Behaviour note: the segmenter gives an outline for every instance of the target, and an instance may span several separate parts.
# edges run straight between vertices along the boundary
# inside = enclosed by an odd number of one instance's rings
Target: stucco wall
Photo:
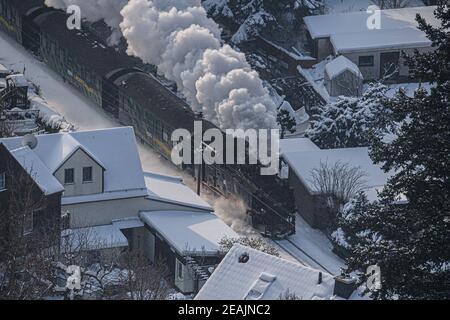
[[[400,49],[373,50],[354,52],[350,52],[340,53],[353,62],[358,66],[360,56],[365,56],[374,55],[374,65],[370,67],[359,67],[366,81],[375,80],[380,79],[380,60],[381,53],[396,52],[400,52],[400,56],[399,77],[404,79],[409,76],[409,69],[404,64],[404,60],[401,53],[402,51],[409,55],[412,55],[416,49]],[[315,49],[318,60],[320,61],[326,58],[330,55],[336,55],[334,51],[333,47],[329,38],[321,38],[315,40]],[[420,52],[428,52],[434,49],[430,47],[426,47],[422,48],[416,48]]]
[[[87,154],[82,149],[78,149],[55,173],[55,176],[65,189],[64,196],[74,196],[103,193],[103,168],[98,164]],[[65,169],[69,169],[74,168],[74,184],[64,184]],[[92,182],[83,182],[83,167],[92,167]]]
[[[129,198],[97,202],[79,203],[80,204],[64,205],[62,208],[63,212],[70,212],[70,228],[76,228],[109,224],[114,220],[130,217],[138,216],[140,211],[205,211],[180,205],[151,200],[141,197],[137,198]]]
[[[403,78],[409,77],[409,68],[404,65],[404,59],[402,56],[402,51],[409,55],[413,55],[415,49],[397,50],[389,49],[391,50],[377,50],[361,52],[346,53],[342,54],[358,66],[360,56],[374,56],[374,65],[371,67],[359,67],[361,72],[364,76],[364,80],[377,80],[381,77],[380,71],[381,57],[381,53],[396,52],[400,52],[399,69],[399,76]],[[420,48],[418,52],[425,52],[433,50],[432,48]]]

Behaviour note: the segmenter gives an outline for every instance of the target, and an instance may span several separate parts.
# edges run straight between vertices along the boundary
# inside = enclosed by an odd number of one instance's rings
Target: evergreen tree
[[[294,118],[293,118],[287,110],[282,109],[278,112],[277,117],[277,122],[281,128],[280,138],[283,140],[287,132],[294,133],[295,133],[296,129],[296,122]]]
[[[311,123],[311,127],[307,132],[307,136],[322,148],[326,149],[331,148],[339,148],[369,146],[375,135],[383,135],[388,129],[389,125],[389,114],[384,107],[385,95],[387,88],[385,85],[378,83],[373,83],[360,98],[350,97],[339,97],[337,101],[326,105],[320,109],[319,113],[315,115]]]
[[[202,3],[210,16],[214,19],[221,22],[234,32],[236,32],[233,38],[236,43],[250,39],[251,37],[259,34],[263,31],[268,31],[269,33],[277,27],[282,25],[283,29],[290,28],[296,33],[301,26],[303,17],[313,14],[318,11],[323,10],[323,3],[316,0],[213,0],[203,0]],[[287,15],[291,15],[295,18],[288,21],[283,21]]]
[[[410,66],[414,65],[416,74],[424,80],[432,81],[435,85],[430,91],[420,90],[411,98],[401,91],[387,104],[398,127],[395,138],[389,144],[377,138],[372,149],[372,158],[378,163],[382,164],[385,171],[395,172],[379,196],[379,202],[370,206],[360,199],[360,204],[366,209],[353,212],[358,216],[340,220],[341,231],[347,230],[346,239],[350,244],[349,271],[365,271],[369,265],[378,265],[381,269],[381,289],[370,294],[375,298],[428,299],[450,299],[450,79],[449,75],[450,57],[450,34],[449,30],[450,14],[448,5],[440,5],[435,15],[442,21],[442,28],[431,28],[424,20],[418,17],[420,28],[425,31],[436,47],[436,52],[416,55],[407,59]],[[367,275],[361,274],[361,282],[367,281]],[[399,195],[406,197],[407,201],[399,202]]]

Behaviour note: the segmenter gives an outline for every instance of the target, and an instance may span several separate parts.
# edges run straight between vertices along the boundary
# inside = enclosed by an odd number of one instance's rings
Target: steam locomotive
[[[151,67],[115,48],[110,47],[89,29],[70,30],[66,27],[67,17],[65,12],[44,6],[44,0],[0,0],[0,30],[6,33],[48,65],[66,81],[118,120],[122,125],[133,126],[137,137],[142,142],[149,145],[164,157],[170,160],[173,143],[170,138],[173,131],[180,128],[193,132],[194,122],[202,118],[194,113],[187,103],[151,72],[146,71]],[[244,200],[252,224],[260,229],[267,237],[281,238],[295,233],[295,201],[286,181],[274,176],[260,176],[260,165],[205,165],[200,166],[182,165],[182,169],[196,176],[203,185],[214,192],[227,197],[236,196]],[[202,120],[204,129],[215,127],[212,123]]]

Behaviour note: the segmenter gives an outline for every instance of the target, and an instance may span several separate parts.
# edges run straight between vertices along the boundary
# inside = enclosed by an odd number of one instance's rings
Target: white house
[[[417,28],[416,14],[420,14],[429,23],[434,26],[440,26],[440,22],[434,15],[435,6],[426,6],[396,9],[379,10],[379,23],[372,24],[371,16],[375,13],[362,11],[304,17],[304,21],[314,44],[314,53],[316,57],[320,61],[331,55],[335,56],[343,55],[358,66],[366,80],[379,79],[389,77],[389,80],[400,80],[409,76],[409,70],[404,64],[401,52],[412,54],[416,49],[422,52],[433,50],[431,41],[427,38],[425,33]]]
[[[89,227],[110,224],[114,221],[132,216],[137,217],[141,210],[156,210],[213,211],[209,205],[194,194],[183,182],[181,178],[171,177],[150,173],[143,173],[133,129],[128,127],[110,129],[62,133],[36,136],[37,144],[32,151],[45,165],[45,169],[58,180],[65,189],[62,200],[62,209],[70,214],[70,228],[76,228]],[[15,150],[23,145],[23,137],[0,139],[8,149]]]
[[[63,232],[64,250],[71,250],[77,247],[77,241],[89,236],[89,242],[85,250],[96,250],[129,248],[144,253],[150,261],[154,262],[161,258],[165,260],[171,272],[175,286],[181,291],[186,293],[195,292],[209,276],[206,265],[216,266],[224,254],[220,253],[219,242],[224,236],[237,237],[236,233],[213,213],[213,208],[183,183],[183,179],[143,171],[136,144],[134,132],[130,126],[110,129],[32,136],[0,139],[9,151],[26,150],[26,166],[44,189],[64,191],[61,202],[63,214],[69,214],[69,228]]]
[[[228,253],[196,296],[194,300],[277,300],[285,298],[287,294],[295,295],[296,298],[304,300],[317,300],[346,299],[350,298],[355,289],[353,280],[338,277],[289,261],[237,244]]]

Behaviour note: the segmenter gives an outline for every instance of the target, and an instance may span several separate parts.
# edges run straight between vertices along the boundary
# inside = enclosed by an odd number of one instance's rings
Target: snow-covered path
[[[25,66],[25,77],[42,89],[42,95],[49,104],[52,109],[63,115],[68,122],[74,124],[77,130],[85,130],[109,128],[120,126],[117,122],[105,112],[88,99],[84,97],[73,88],[63,82],[62,78],[43,63],[39,61],[15,42],[4,34],[0,32],[0,62],[14,71],[23,72]],[[165,160],[162,160],[160,156],[149,147],[139,144],[139,150],[144,171],[153,171],[173,175],[181,175],[181,172]]]

